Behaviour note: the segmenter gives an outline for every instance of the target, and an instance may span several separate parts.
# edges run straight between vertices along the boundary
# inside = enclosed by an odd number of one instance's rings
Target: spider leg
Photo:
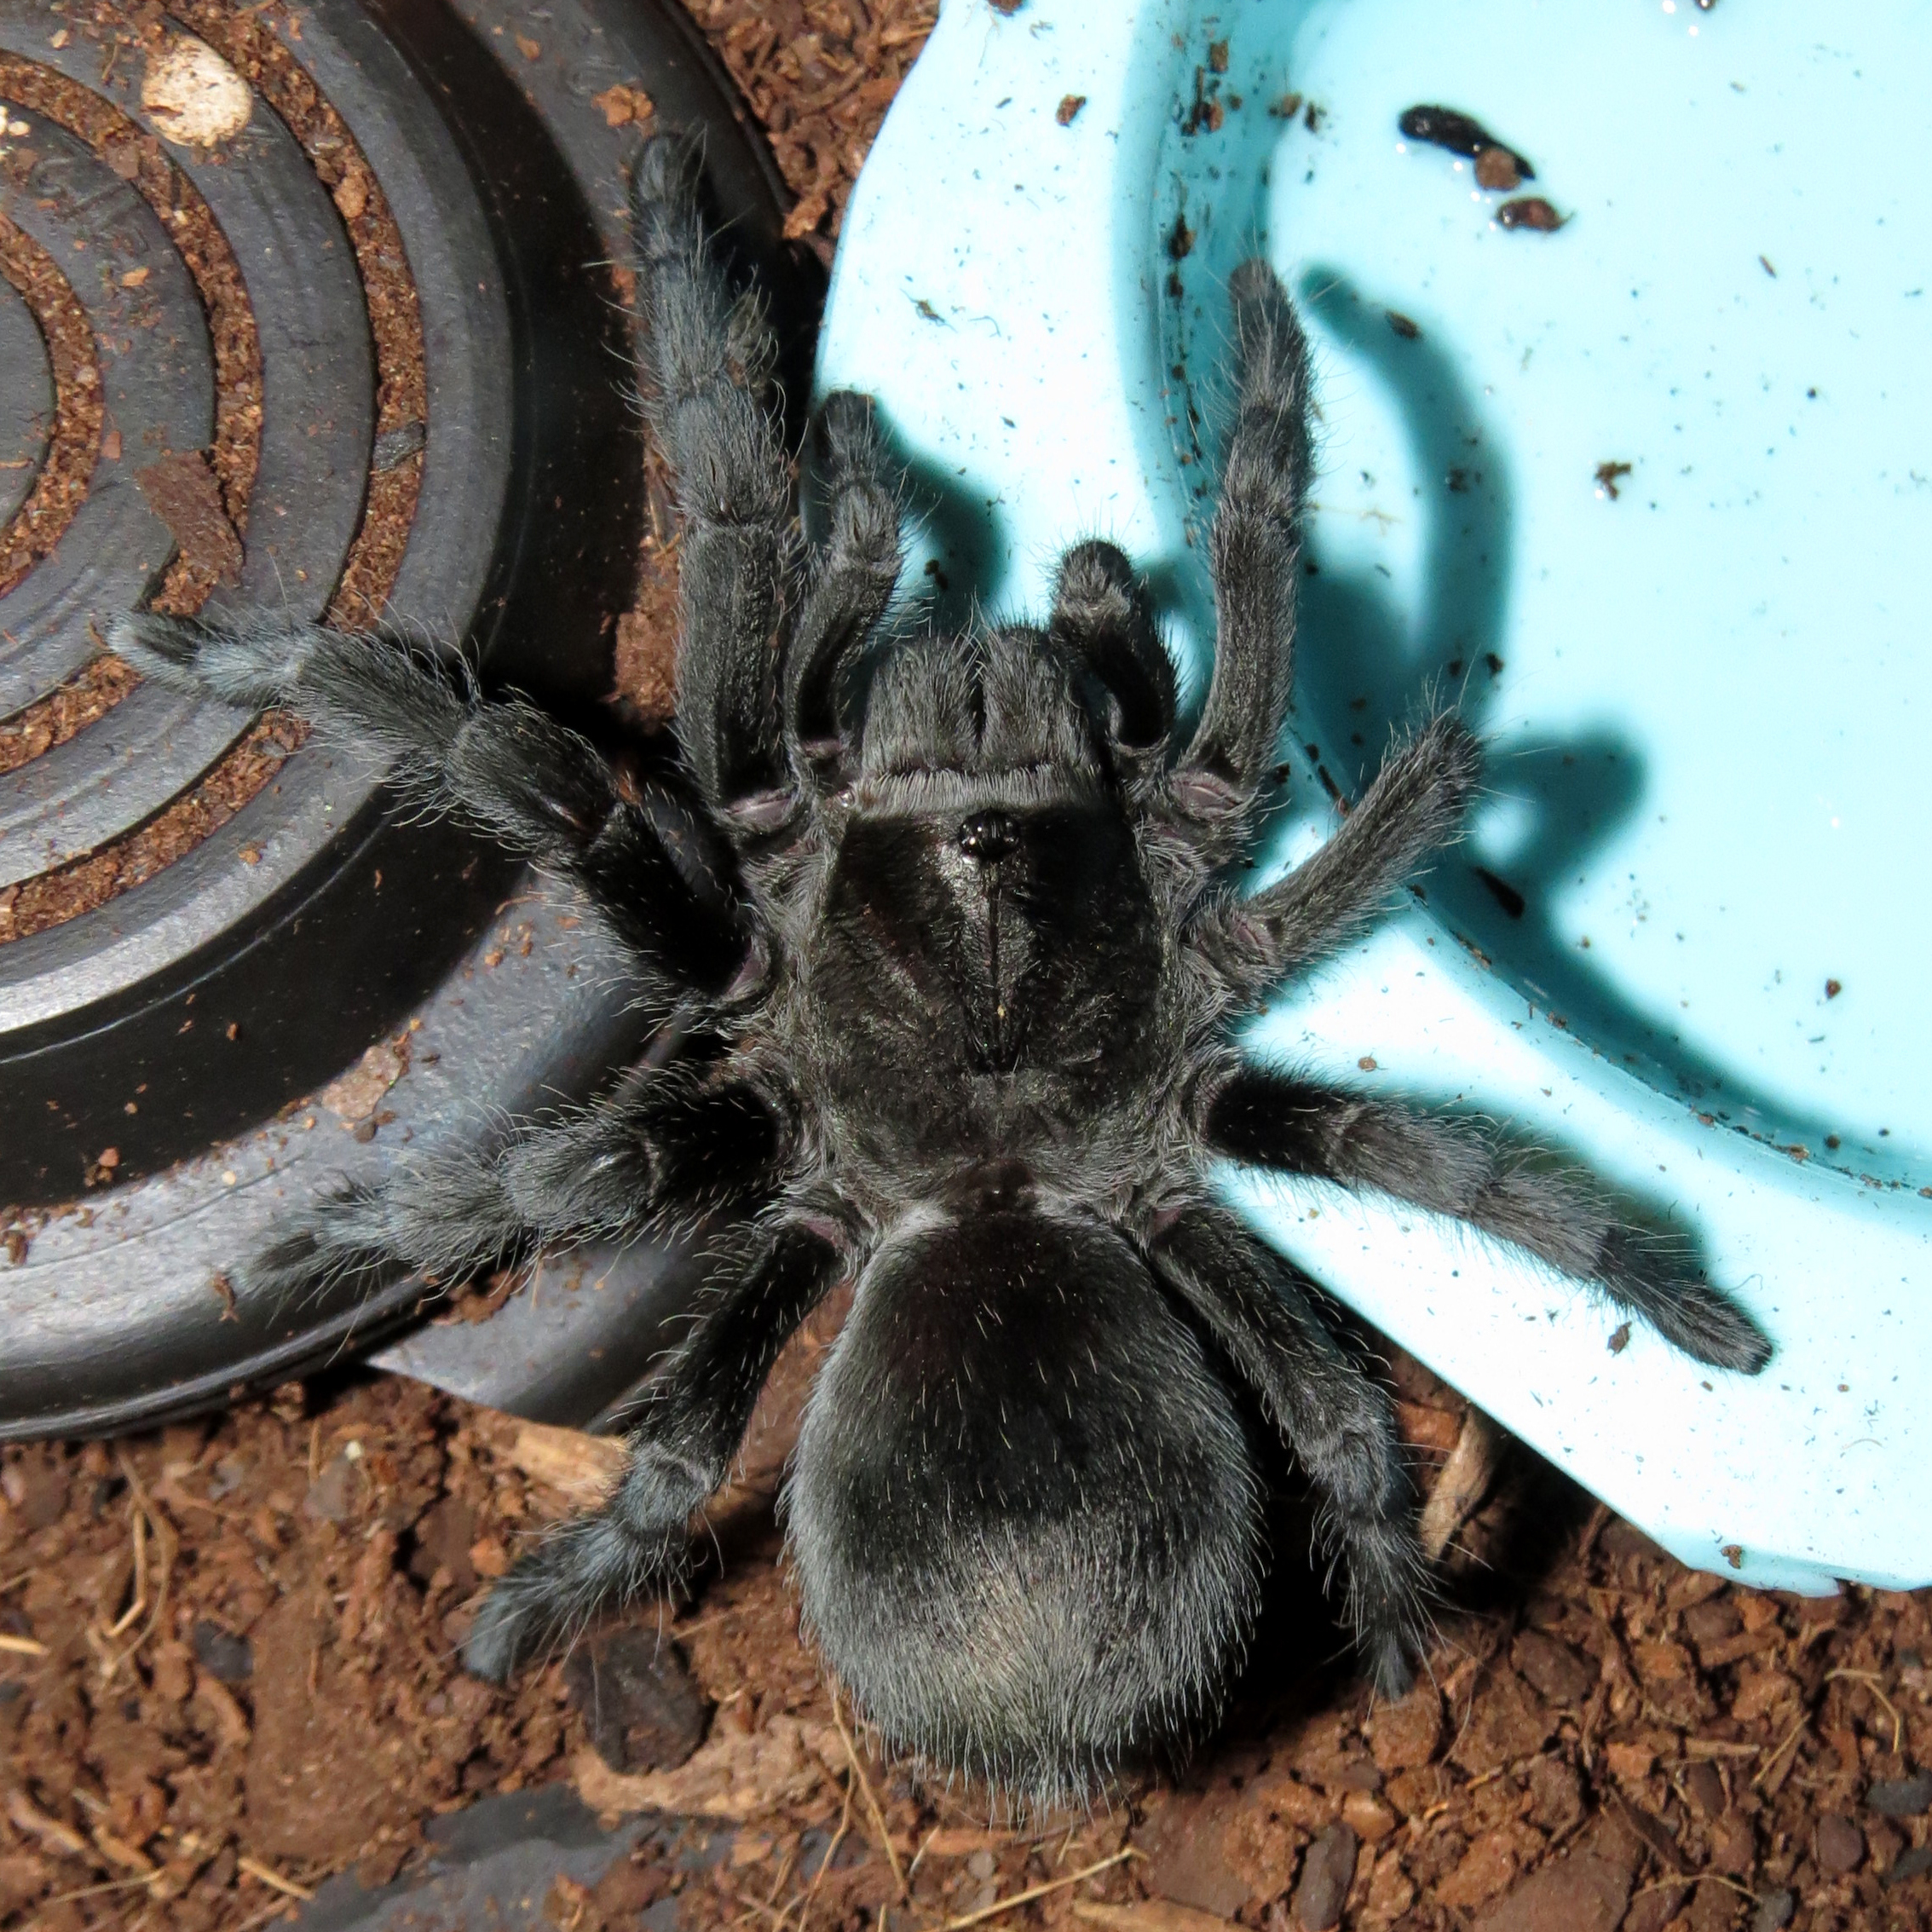
[[[786,730],[800,763],[834,755],[842,740],[839,715],[841,676],[888,610],[903,569],[898,476],[884,448],[870,397],[840,390],[827,397],[817,422],[817,482],[826,511],[827,535],[790,643],[787,658]]]
[[[1212,1149],[1242,1161],[1381,1191],[1462,1221],[1527,1250],[1560,1271],[1596,1289],[1618,1307],[1643,1318],[1675,1345],[1703,1362],[1755,1375],[1769,1361],[1771,1346],[1747,1317],[1684,1266],[1680,1256],[1619,1221],[1605,1203],[1568,1176],[1543,1171],[1510,1154],[1493,1135],[1471,1122],[1423,1114],[1271,1072],[1244,1069],[1215,1093],[1207,1106],[1202,1134]]]
[[[1209,1329],[1305,1468],[1324,1499],[1324,1537],[1341,1557],[1347,1577],[1347,1618],[1375,1689],[1393,1698],[1405,1690],[1428,1629],[1426,1563],[1416,1536],[1414,1497],[1401,1457],[1391,1402],[1385,1393],[1352,1358],[1322,1318],[1312,1285],[1218,1208],[1185,1208],[1151,1245],[1155,1268]]]
[[[641,801],[623,799],[611,769],[590,743],[525,701],[491,701],[400,642],[378,635],[339,632],[263,613],[211,621],[146,614],[121,616],[110,629],[110,645],[145,672],[174,686],[252,707],[285,706],[303,715],[327,738],[387,765],[390,784],[418,807],[459,814],[508,848],[577,879],[646,968],[669,979],[675,995],[723,992],[744,962],[747,943],[723,867],[712,862],[698,817],[664,793]]]
[[[1243,262],[1231,280],[1238,401],[1209,547],[1218,621],[1215,658],[1206,706],[1172,781],[1180,807],[1209,829],[1238,832],[1270,768],[1291,688],[1300,553],[1300,517],[1310,467],[1306,424],[1308,357],[1305,337],[1287,296],[1266,262]]]
[[[1231,995],[1243,1005],[1259,1000],[1282,978],[1333,949],[1374,917],[1425,857],[1452,836],[1475,790],[1480,766],[1480,742],[1455,715],[1445,712],[1387,758],[1368,791],[1326,843],[1287,877],[1246,899],[1216,901],[1191,929],[1191,943],[1205,956]]]
[[[677,478],[683,525],[679,566],[683,632],[678,672],[678,732],[706,799],[748,830],[768,828],[787,816],[792,799],[781,730],[778,639],[799,550],[793,526],[789,469],[778,418],[764,394],[776,348],[758,307],[733,297],[699,211],[700,147],[694,141],[663,135],[645,144],[632,177],[632,214],[639,294],[646,324],[647,412]]]
[[[1173,666],[1159,635],[1147,592],[1124,554],[1110,543],[1090,539],[1067,552],[1060,566],[1048,637],[1091,670],[1117,705],[1116,736],[1124,746],[1135,748],[1154,746],[1166,738],[1174,725],[1176,696]]]
[[[675,1214],[692,1214],[728,1204],[767,1187],[783,1155],[784,1134],[770,1106],[749,1087],[739,1082],[697,1083],[660,1077],[634,1092],[615,1093],[559,1122],[528,1128],[498,1150],[462,1145],[404,1151],[380,1181],[357,1185],[320,1203],[290,1234],[249,1265],[251,1284],[289,1292],[407,1265],[451,1283],[509,1263],[549,1243],[620,1237]]]
[[[675,1589],[685,1569],[688,1520],[724,1479],[762,1386],[786,1340],[837,1278],[844,1262],[839,1249],[798,1222],[761,1229],[753,1249],[712,1290],[689,1335],[649,1385],[642,1415],[630,1438],[630,1462],[616,1491],[600,1509],[563,1524],[518,1562],[487,1597],[463,1651],[466,1666],[480,1676],[503,1683],[522,1658],[579,1629],[594,1615],[650,1591]]]

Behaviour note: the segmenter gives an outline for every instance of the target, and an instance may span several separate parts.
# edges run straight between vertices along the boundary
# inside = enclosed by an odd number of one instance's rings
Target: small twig
[[[1811,1721],[1809,1713],[1804,1713],[1752,1779],[1751,1788],[1755,1790],[1762,1785],[1791,1747],[1797,1742]]]
[[[164,1498],[171,1506],[184,1507],[202,1510],[224,1521],[239,1520],[239,1512],[195,1496],[176,1485],[170,1485],[164,1490]]]
[[[145,1624],[126,1648],[103,1665],[103,1684],[111,1683],[121,1668],[136,1655],[159,1628],[168,1601],[172,1563],[178,1539],[173,1527],[154,1505],[124,1450],[117,1449],[117,1455],[136,1507],[159,1549],[159,1571]],[[137,1568],[141,1564],[145,1544],[141,1532],[136,1533]]]
[[[1593,1510],[1577,1547],[1577,1556],[1579,1561],[1589,1557],[1602,1531],[1612,1519],[1612,1513],[1608,1505],[1599,1502]]]
[[[1713,1882],[1731,1889],[1753,1903],[1759,1902],[1759,1895],[1739,1881],[1722,1873],[1707,1871],[1697,1873],[1676,1872],[1639,1888],[1632,1898],[1661,1891],[1687,1890],[1703,1882]]]
[[[782,1927],[786,1921],[785,1914],[778,1911],[769,1902],[762,1902],[739,1891],[733,1889],[731,1895],[747,1909],[735,1923],[741,1924],[753,1917],[760,1915],[771,1921],[775,1929]]]
[[[247,1855],[241,1855],[236,1860],[237,1868],[289,1897],[303,1901],[311,1900],[314,1895],[313,1889],[285,1877],[269,1866]]]
[[[835,1724],[877,1831],[882,1848],[902,1897],[909,1897],[906,1877],[891,1839],[885,1820],[850,1733],[843,1721],[835,1694],[832,1699],[832,1710]]]
[[[667,1634],[681,1641],[701,1631],[709,1629],[743,1614],[753,1606],[741,1605],[725,1609],[689,1625],[678,1626],[673,1623]]]
[[[1675,1871],[1639,1888],[1632,1898],[1664,1891],[1687,1891],[1697,1883],[1694,1876],[1681,1871]]]
[[[0,1595],[6,1594],[37,1574],[40,1566],[37,1565],[20,1572],[0,1583]]]
[[[101,1883],[59,1894],[38,1901],[43,1908],[87,1897],[150,1886],[163,1876],[162,1870],[158,1869],[130,1878]]]
[[[15,1788],[5,1792],[3,1808],[14,1826],[72,1856],[83,1858],[98,1866],[106,1863],[99,1851],[64,1821],[42,1812],[22,1790]]]
[[[234,1932],[251,1932],[291,1910],[292,1901],[278,1899],[266,1908],[234,1929]]]
[[[1078,1883],[1130,1858],[1145,1856],[1131,1845],[1069,1876],[1035,1885],[979,1910],[946,1921],[938,1932],[956,1932]]]
[[[794,1841],[787,1849],[764,1902],[768,1906],[775,1905],[777,1897],[792,1870],[799,1851],[799,1841]]]
[[[1874,1697],[1891,1717],[1894,1729],[1894,1754],[1902,1753],[1903,1738],[1902,1718],[1898,1710],[1885,1695],[1882,1687],[1883,1680],[1877,1673],[1840,1666],[1826,1672],[1823,1681],[1829,1682],[1840,1678],[1865,1683]]]
[[[1758,1895],[1741,1882],[1724,1873],[1708,1871],[1699,1875],[1701,1879],[1716,1883],[1733,1890],[1753,1903],[1758,1902]]]
[[[105,1636],[111,1641],[120,1637],[147,1612],[147,1518],[137,1499],[130,1501],[130,1530],[133,1545],[133,1572],[129,1606],[117,1620],[105,1630]]]
[[[922,1842],[908,1867],[907,1878],[908,1885],[933,1842],[939,1834],[942,1826],[935,1825]]]
[[[49,1654],[49,1647],[44,1644],[30,1638],[0,1632],[0,1652],[29,1657],[43,1657]]]
[[[822,1860],[809,1887],[799,1901],[799,1932],[805,1932],[814,1900],[850,1826],[853,1785],[848,1781],[839,1824]],[[779,1925],[782,1925],[791,1909],[788,1905],[784,1914],[780,1914]]]

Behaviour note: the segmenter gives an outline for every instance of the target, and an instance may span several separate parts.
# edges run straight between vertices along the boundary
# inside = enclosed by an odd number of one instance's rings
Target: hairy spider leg
[[[1755,1374],[1770,1359],[1770,1345],[1748,1318],[1688,1269],[1682,1251],[1662,1241],[1647,1242],[1572,1176],[1532,1165],[1475,1122],[1427,1115],[1264,1070],[1248,1068],[1215,1091],[1206,1109],[1202,1135],[1216,1151],[1243,1162],[1374,1189],[1459,1220],[1525,1249],[1649,1323],[1670,1341],[1701,1361]]]
[[[1060,565],[1047,634],[1052,643],[1086,666],[1110,695],[1117,709],[1116,735],[1121,744],[1133,750],[1163,743],[1174,723],[1176,693],[1172,662],[1160,638],[1149,595],[1124,553],[1110,543],[1095,539],[1068,551]]]
[[[722,852],[712,854],[698,816],[665,792],[626,800],[608,764],[589,742],[524,700],[486,701],[473,685],[398,640],[378,634],[343,633],[264,614],[210,620],[142,614],[121,616],[110,628],[109,644],[142,671],[175,687],[258,709],[283,705],[301,713],[324,739],[387,765],[389,784],[415,806],[463,816],[504,846],[580,882],[665,1000],[723,991],[735,978],[747,952]]]
[[[1215,856],[1226,857],[1246,831],[1254,801],[1270,772],[1291,688],[1300,555],[1299,521],[1310,466],[1306,424],[1308,359],[1306,339],[1283,291],[1266,262],[1249,262],[1231,277],[1238,399],[1209,550],[1217,614],[1216,649],[1208,695],[1191,741],[1172,778],[1176,798],[1201,824]]]
[[[630,1461],[615,1491],[600,1509],[563,1523],[517,1562],[490,1593],[464,1647],[464,1663],[476,1675],[503,1683],[521,1658],[576,1635],[599,1611],[649,1592],[676,1589],[686,1571],[690,1516],[724,1480],[765,1379],[787,1340],[841,1274],[845,1257],[823,1235],[795,1221],[759,1224],[734,1267],[718,1271],[690,1334],[647,1387],[643,1408],[629,1437]]]
[[[827,528],[788,649],[786,666],[785,730],[799,778],[817,777],[845,748],[841,715],[844,678],[871,634],[886,614],[897,586],[903,561],[899,507],[902,480],[885,450],[870,397],[841,390],[827,397],[816,426],[816,483]]]
[[[1191,942],[1206,956],[1237,1005],[1255,1005],[1289,973],[1312,964],[1367,926],[1431,851],[1451,838],[1476,791],[1480,769],[1480,743],[1453,713],[1433,718],[1413,740],[1392,752],[1364,797],[1318,851],[1280,880],[1247,898],[1212,901],[1191,930]]]
[[[284,1238],[245,1265],[251,1286],[285,1292],[407,1266],[452,1283],[510,1264],[544,1247],[632,1234],[671,1215],[693,1215],[755,1196],[770,1183],[781,1155],[781,1126],[760,1097],[744,1083],[655,1076],[636,1080],[561,1122],[520,1127],[509,1143],[492,1150],[466,1143],[403,1150],[381,1180],[358,1184],[315,1204]]]
[[[705,799],[730,819],[736,810],[749,831],[784,821],[792,796],[781,727],[777,643],[799,553],[792,511],[789,466],[778,418],[764,396],[776,349],[756,297],[735,298],[699,214],[700,144],[666,136],[645,145],[632,176],[632,215],[648,382],[641,401],[675,476],[683,525],[679,562],[682,643],[678,663],[677,732]]]
[[[1321,1534],[1342,1562],[1347,1579],[1347,1618],[1373,1684],[1384,1695],[1399,1696],[1410,1682],[1410,1657],[1421,1654],[1428,1630],[1426,1563],[1416,1537],[1414,1496],[1403,1464],[1392,1404],[1383,1389],[1347,1352],[1318,1313],[1315,1289],[1221,1210],[1197,1207],[1185,1210],[1154,1242],[1151,1258],[1160,1274],[1208,1327],[1316,1485],[1324,1502]]]

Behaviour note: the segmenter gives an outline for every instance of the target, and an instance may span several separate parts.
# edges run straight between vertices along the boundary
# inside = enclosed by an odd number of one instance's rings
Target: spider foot
[[[1614,1231],[1605,1239],[1600,1277],[1616,1304],[1646,1319],[1664,1338],[1697,1359],[1720,1368],[1751,1375],[1760,1373],[1772,1358],[1773,1344],[1750,1318],[1716,1289],[1678,1266],[1668,1250],[1661,1257],[1626,1231]]]
[[[1415,1663],[1426,1654],[1433,1633],[1428,1569],[1411,1520],[1392,1519],[1370,1525],[1359,1525],[1342,1539],[1348,1578],[1347,1622],[1353,1633],[1363,1670],[1377,1696],[1393,1699],[1403,1696],[1413,1682]]]
[[[151,612],[122,614],[107,626],[107,646],[147,677],[169,687],[257,709],[285,702],[306,662],[314,633],[309,626],[259,613],[235,621],[176,618]]]
[[[377,1250],[347,1247],[327,1239],[326,1224],[319,1217],[257,1254],[245,1266],[250,1288],[284,1296],[320,1292],[340,1281],[378,1271],[386,1264],[394,1266],[394,1258]]]
[[[1761,1372],[1771,1359],[1773,1346],[1750,1319],[1717,1293],[1700,1283],[1681,1288],[1675,1300],[1665,1308],[1648,1311],[1652,1323],[1666,1339],[1698,1360],[1722,1369],[1754,1375]]]
[[[464,1665],[474,1675],[505,1685],[520,1663],[539,1652],[571,1642],[597,1614],[620,1607],[650,1589],[675,1586],[681,1575],[684,1537],[643,1538],[610,1513],[597,1513],[568,1521],[521,1560],[491,1589],[461,1649]]]

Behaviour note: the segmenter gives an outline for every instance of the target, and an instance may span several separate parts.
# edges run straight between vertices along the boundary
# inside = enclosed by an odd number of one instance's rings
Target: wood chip
[[[19,1829],[66,1854],[101,1863],[100,1856],[84,1837],[68,1825],[41,1811],[22,1791],[9,1789],[0,1803],[9,1820]]]
[[[170,37],[148,61],[141,89],[141,104],[164,139],[179,145],[212,147],[239,135],[250,120],[254,95],[245,80],[213,48],[194,36],[182,34]]]
[[[216,480],[199,451],[170,453],[135,475],[143,498],[171,532],[182,558],[191,568],[228,583],[238,582],[244,558],[243,545],[227,514]]]
[[[410,1047],[407,1035],[399,1039],[380,1041],[366,1050],[355,1066],[326,1087],[320,1096],[322,1104],[346,1125],[358,1124],[371,1118],[390,1088],[409,1070]]]
[[[620,1814],[645,1811],[745,1823],[810,1797],[841,1760],[837,1734],[831,1727],[778,1715],[767,1720],[762,1728],[747,1736],[724,1725],[686,1763],[672,1771],[627,1774],[612,1772],[593,1747],[585,1746],[570,1762],[570,1778],[585,1804],[598,1812]]]
[[[290,1897],[304,1901],[314,1899],[314,1890],[285,1877],[267,1865],[250,1856],[241,1855],[236,1860],[237,1869]]]
[[[1480,1411],[1472,1407],[1464,1421],[1456,1445],[1436,1481],[1422,1514],[1418,1535],[1430,1560],[1439,1560],[1456,1532],[1481,1504],[1497,1472],[1506,1439],[1501,1429]]]
[[[213,1720],[216,1733],[224,1745],[237,1751],[247,1749],[252,1732],[249,1719],[227,1686],[205,1670],[196,1672],[194,1699],[206,1708]]]
[[[521,1422],[508,1450],[509,1459],[527,1476],[560,1491],[574,1503],[587,1506],[603,1500],[614,1486],[626,1465],[628,1451],[621,1438],[591,1435],[576,1430],[535,1423]]]
[[[1075,1918],[1104,1929],[1106,1932],[1223,1932],[1234,1923],[1209,1912],[1163,1899],[1153,1898],[1125,1905],[1085,1900],[1076,1900],[1071,1909]]]

